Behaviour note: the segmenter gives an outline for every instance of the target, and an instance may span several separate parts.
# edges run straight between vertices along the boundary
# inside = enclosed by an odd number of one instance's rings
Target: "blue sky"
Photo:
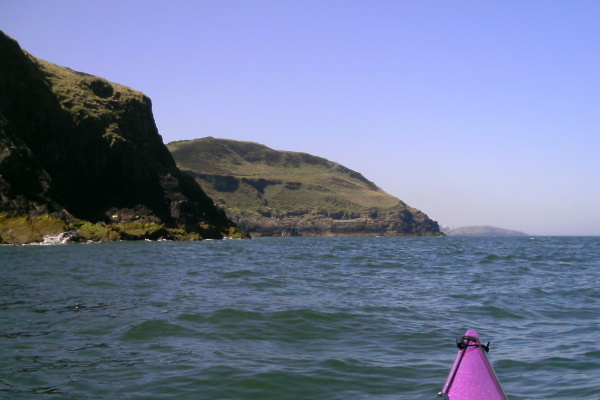
[[[128,1],[66,1],[0,0],[0,28],[36,57],[132,87],[151,96],[156,123],[165,142],[209,136],[259,142],[275,149],[307,152],[335,161],[361,173],[385,190],[448,226],[490,225],[542,235],[600,235],[600,1],[358,1],[310,0]]]

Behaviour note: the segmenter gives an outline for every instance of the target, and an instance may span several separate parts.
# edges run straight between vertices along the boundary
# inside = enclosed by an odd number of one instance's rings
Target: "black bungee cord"
[[[449,400],[448,393],[452,385],[466,351],[470,347],[481,347],[487,354],[489,351],[490,342],[485,345],[481,344],[479,338],[472,336],[465,335],[457,337],[456,341],[456,345],[461,352],[461,354],[455,367],[452,375],[446,388],[442,392],[438,393],[437,400]]]

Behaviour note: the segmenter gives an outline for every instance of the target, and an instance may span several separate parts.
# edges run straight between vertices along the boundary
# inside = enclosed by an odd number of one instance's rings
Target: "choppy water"
[[[600,399],[600,238],[275,238],[246,241],[168,242],[128,242],[80,245],[0,247],[0,399],[433,399],[443,384],[456,353],[454,338],[470,327],[479,331],[483,341],[491,340],[490,359],[510,399]]]

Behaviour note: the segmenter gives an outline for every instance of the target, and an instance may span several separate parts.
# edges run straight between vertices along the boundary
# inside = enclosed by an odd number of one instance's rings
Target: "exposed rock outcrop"
[[[18,43],[0,31],[0,216],[35,218],[47,215],[69,223],[78,220],[108,225],[142,223],[194,234],[194,238],[210,237],[217,238],[237,232],[235,226],[202,190],[192,178],[178,169],[156,128],[149,98],[142,93],[88,74],[78,72],[37,59],[21,49]],[[0,243],[10,241],[7,236],[0,233]]]

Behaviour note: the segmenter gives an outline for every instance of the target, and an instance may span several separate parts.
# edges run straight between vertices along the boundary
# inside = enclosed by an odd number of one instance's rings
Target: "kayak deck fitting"
[[[442,390],[437,397],[438,400],[506,400],[508,399],[502,388],[494,371],[487,357],[487,353],[489,350],[489,342],[486,346],[481,343],[478,335],[475,330],[468,330],[465,335],[457,338],[458,353]]]

